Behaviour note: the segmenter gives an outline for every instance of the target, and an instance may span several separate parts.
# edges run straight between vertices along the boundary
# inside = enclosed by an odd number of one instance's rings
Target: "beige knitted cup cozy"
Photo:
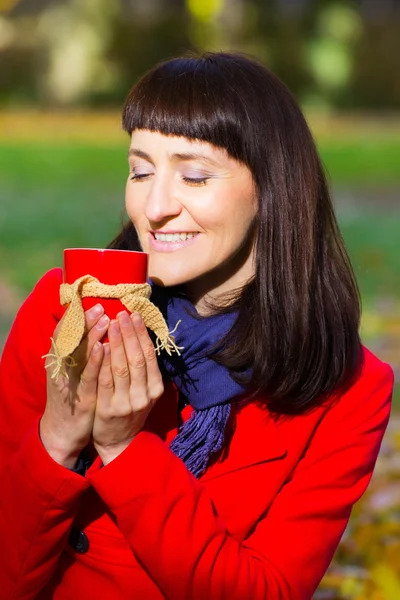
[[[54,367],[51,377],[57,380],[60,375],[68,378],[67,367],[76,366],[72,355],[82,340],[85,330],[85,318],[81,299],[87,297],[98,298],[119,299],[124,306],[132,313],[137,311],[141,316],[145,325],[156,334],[156,350],[158,355],[163,348],[169,355],[173,352],[180,353],[171,334],[177,329],[169,332],[168,327],[160,310],[149,300],[151,293],[151,288],[149,284],[127,284],[107,285],[102,283],[94,277],[88,274],[81,277],[72,284],[60,284],[60,299],[63,306],[69,304],[62,321],[56,341],[52,339],[53,351],[45,356],[53,359],[45,368]]]

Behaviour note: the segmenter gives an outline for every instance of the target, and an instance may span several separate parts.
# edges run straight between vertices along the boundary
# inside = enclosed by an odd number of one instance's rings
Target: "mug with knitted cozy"
[[[52,377],[57,378],[61,375],[67,377],[67,367],[74,367],[73,354],[84,336],[85,324],[84,312],[99,302],[110,319],[114,319],[120,311],[125,310],[130,313],[137,312],[141,315],[146,326],[156,334],[156,349],[158,353],[164,348],[168,354],[179,351],[160,310],[150,301],[151,287],[147,281],[147,254],[142,252],[108,249],[71,248],[64,250],[64,268],[63,282],[60,287],[60,302],[66,309],[57,338],[53,343],[52,351],[48,356],[54,359],[48,362],[46,367],[53,367]]]
[[[109,249],[75,248],[64,249],[63,283],[72,287],[77,280],[89,274],[98,280],[100,284],[104,284],[115,287],[121,284],[147,284],[148,254],[143,252]],[[82,305],[85,311],[98,303],[102,304],[105,312],[110,319],[115,319],[118,313],[124,309],[131,312],[121,301],[121,290],[111,290],[110,297],[98,296],[89,287],[89,291],[92,295],[82,294]]]

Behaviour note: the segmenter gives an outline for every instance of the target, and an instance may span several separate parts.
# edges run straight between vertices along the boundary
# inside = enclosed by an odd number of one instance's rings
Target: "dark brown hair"
[[[263,394],[271,411],[281,414],[301,413],[344,391],[352,384],[362,365],[362,351],[358,332],[360,315],[359,294],[350,262],[335,217],[325,176],[312,136],[299,106],[285,85],[265,67],[254,60],[239,54],[207,53],[201,56],[178,58],[161,63],[145,75],[130,91],[123,112],[123,128],[129,133],[136,129],[144,129],[201,140],[226,149],[230,156],[246,164],[252,172],[258,193],[259,208],[255,234],[256,252],[256,276],[241,291],[230,307],[221,310],[238,310],[239,315],[235,325],[213,356],[218,362],[227,366],[236,380],[245,381],[244,370],[251,368],[253,373],[249,386],[254,396]],[[124,249],[141,249],[134,227],[130,222],[109,247]]]

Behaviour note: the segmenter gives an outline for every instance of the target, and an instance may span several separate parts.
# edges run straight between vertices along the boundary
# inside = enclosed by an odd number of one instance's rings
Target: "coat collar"
[[[283,459],[287,454],[287,449],[278,425],[266,408],[255,402],[251,402],[242,407],[236,409],[234,428],[233,434],[227,449],[216,463],[210,466],[200,480],[205,481],[261,463]]]

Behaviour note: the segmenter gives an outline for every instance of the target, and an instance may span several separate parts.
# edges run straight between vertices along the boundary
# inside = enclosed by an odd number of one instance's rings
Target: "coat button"
[[[68,541],[71,547],[75,549],[75,551],[81,554],[88,552],[89,546],[89,540],[86,534],[82,531],[80,531],[76,528],[72,528],[70,534]]]

